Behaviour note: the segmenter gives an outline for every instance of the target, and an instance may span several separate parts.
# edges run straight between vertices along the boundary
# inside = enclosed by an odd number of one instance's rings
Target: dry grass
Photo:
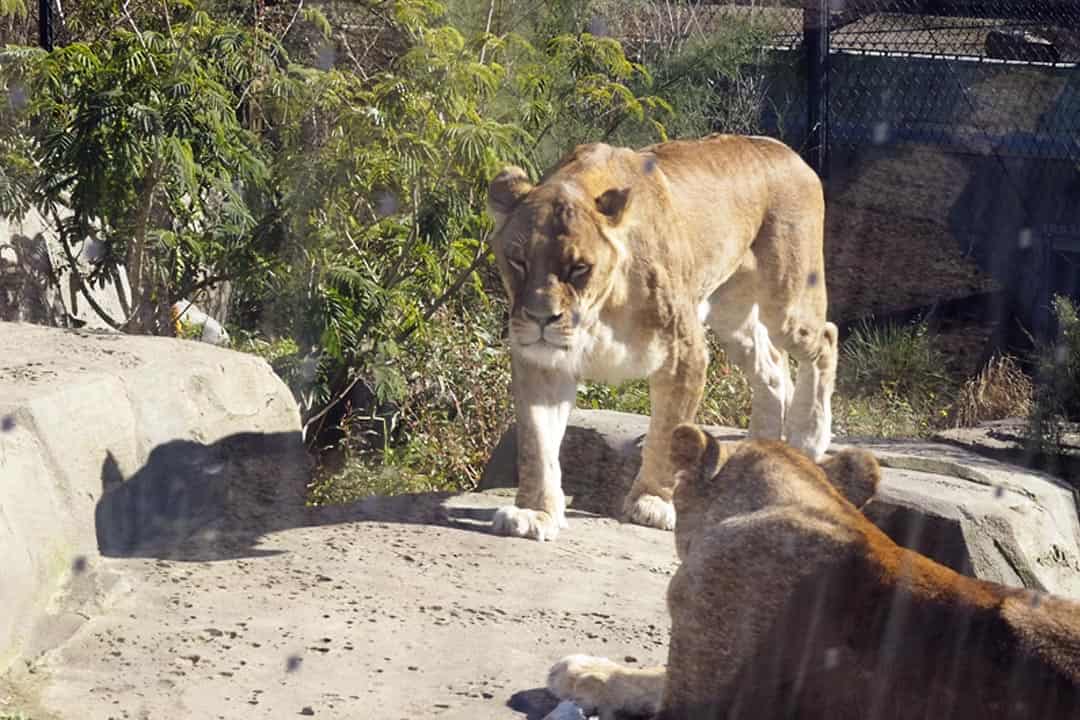
[[[978,375],[967,380],[960,389],[954,406],[953,419],[956,427],[971,427],[985,421],[999,420],[1010,417],[1026,417],[1031,413],[1034,388],[1032,382],[1010,355],[994,357]]]

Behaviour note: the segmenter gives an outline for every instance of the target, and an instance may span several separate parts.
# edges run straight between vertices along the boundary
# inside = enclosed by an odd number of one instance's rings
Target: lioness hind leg
[[[752,405],[749,434],[753,438],[782,440],[784,422],[793,393],[786,355],[772,344],[767,327],[760,321],[758,305],[751,305],[749,312],[739,315],[721,303],[713,303],[706,321],[716,333],[729,360],[744,373],[750,383],[752,392]]]
[[[808,346],[804,343],[792,342],[789,348],[798,363],[798,370],[793,399],[786,420],[786,432],[788,444],[803,452],[816,462],[822,459],[831,442],[831,400],[835,384],[837,361],[838,329],[832,322],[826,322],[818,335],[817,342]]]
[[[548,690],[560,700],[569,700],[577,704],[588,714],[598,713],[602,719],[614,718],[617,713],[626,713],[638,716],[651,716],[658,712],[662,698],[666,673],[663,667],[638,669],[622,666],[606,658],[583,655],[572,655],[563,658],[552,667],[548,676]]]

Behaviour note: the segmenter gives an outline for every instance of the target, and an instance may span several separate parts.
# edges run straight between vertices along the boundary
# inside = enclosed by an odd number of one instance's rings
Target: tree
[[[264,188],[268,175],[260,139],[243,125],[237,110],[244,92],[260,76],[281,71],[273,39],[236,26],[215,21],[206,13],[176,2],[161,29],[119,25],[98,40],[72,43],[49,52],[11,47],[0,53],[6,87],[27,100],[20,113],[28,122],[28,131],[19,136],[29,143],[36,177],[25,196],[55,223],[73,272],[80,273],[73,259],[85,238],[96,238],[104,247],[83,285],[111,277],[122,267],[126,268],[131,286],[127,317],[104,318],[116,328],[145,332],[164,331],[168,324],[164,312],[173,301],[223,277],[246,259],[254,224],[249,199]],[[10,196],[2,209],[10,213],[21,204]]]

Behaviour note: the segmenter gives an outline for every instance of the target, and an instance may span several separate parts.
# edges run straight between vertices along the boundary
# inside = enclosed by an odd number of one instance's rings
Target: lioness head
[[[612,188],[592,198],[576,182],[554,179],[534,187],[520,168],[505,168],[489,185],[489,207],[497,226],[491,240],[500,273],[511,303],[509,331],[513,351],[531,363],[545,367],[575,369],[585,349],[583,334],[594,324],[616,278],[621,259],[620,244],[613,236],[624,219],[630,195],[628,188]]]
[[[872,454],[862,450],[846,450],[833,455],[818,465],[788,446],[776,441],[720,442],[695,424],[685,423],[674,428],[671,445],[671,461],[678,480],[673,500],[676,511],[676,546],[680,558],[685,557],[690,543],[700,532],[706,523],[713,524],[732,516],[757,510],[774,503],[785,503],[795,499],[814,506],[843,505],[844,499],[856,508],[862,508],[875,494],[880,478],[880,467]]]

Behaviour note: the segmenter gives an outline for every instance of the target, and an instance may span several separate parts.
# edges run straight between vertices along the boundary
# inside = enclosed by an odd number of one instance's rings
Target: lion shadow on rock
[[[532,689],[519,691],[513,694],[507,702],[507,707],[514,711],[525,715],[525,720],[542,720],[554,710],[558,704],[558,699],[544,688],[534,688]]]
[[[95,526],[99,552],[105,557],[139,557],[192,561],[210,561],[278,554],[276,550],[258,547],[265,536],[278,530],[353,522],[382,522],[441,525],[486,531],[482,523],[490,521],[493,510],[477,509],[448,510],[444,505],[451,493],[435,493],[367,498],[344,506],[305,507],[306,489],[311,477],[311,465],[298,433],[238,433],[211,444],[180,439],[155,446],[143,467],[126,479],[113,453],[107,453],[101,469],[102,492],[95,509]],[[450,512],[465,513],[472,522],[460,522],[451,517]]]

